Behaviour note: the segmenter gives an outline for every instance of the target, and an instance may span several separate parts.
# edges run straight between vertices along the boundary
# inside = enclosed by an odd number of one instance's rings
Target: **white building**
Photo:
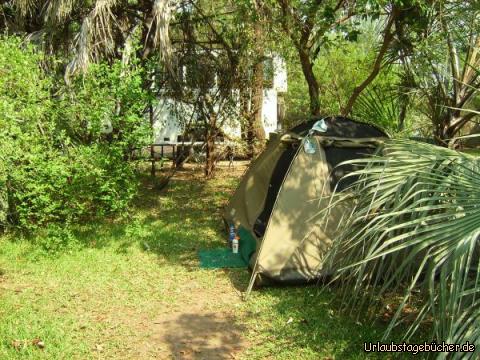
[[[279,118],[283,110],[283,95],[287,90],[287,74],[285,61],[278,56],[274,56],[270,60],[269,66],[273,69],[273,80],[270,87],[264,89],[263,96],[262,117],[264,130],[267,138],[271,132],[278,130],[280,124]],[[154,114],[154,128],[155,144],[162,144],[166,143],[173,144],[181,142],[181,137],[184,133],[185,124],[187,123],[187,119],[182,119],[172,111],[174,105],[172,99],[160,99],[156,107]],[[227,118],[222,129],[225,134],[232,137],[240,138],[241,134],[240,124],[236,121],[228,121]],[[182,104],[184,117],[188,118],[193,115],[191,106]],[[238,107],[240,110],[240,103]]]

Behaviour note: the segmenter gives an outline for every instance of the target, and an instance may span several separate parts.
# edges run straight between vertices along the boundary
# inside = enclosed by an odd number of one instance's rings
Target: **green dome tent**
[[[345,161],[372,155],[380,141],[388,136],[376,127],[341,117],[332,117],[309,121],[271,139],[266,148],[252,164],[242,179],[223,214],[227,226],[234,224],[240,238],[240,253],[253,271],[247,295],[255,283],[274,282],[299,284],[311,281],[329,273],[323,266],[323,260],[337,231],[336,227],[341,217],[349,211],[345,204],[330,208],[327,216],[318,216],[321,210],[327,208],[333,190],[342,191],[353,181],[352,177],[341,180],[342,176],[353,170],[351,165],[336,166]]]

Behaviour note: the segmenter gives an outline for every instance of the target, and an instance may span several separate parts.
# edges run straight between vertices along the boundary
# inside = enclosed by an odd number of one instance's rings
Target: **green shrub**
[[[53,254],[70,250],[75,250],[80,244],[79,242],[68,226],[57,224],[49,224],[44,228],[38,231],[35,237],[33,242],[36,246],[39,251],[51,254]]]
[[[57,83],[41,69],[42,55],[31,47],[23,45],[17,37],[1,37],[0,42],[0,230],[17,229],[32,232],[48,224],[72,223],[125,210],[136,192],[138,184],[130,155],[135,147],[141,146],[149,140],[149,129],[142,112],[148,98],[142,87],[142,72],[134,65],[127,69],[118,62],[108,66],[104,64],[93,65],[88,73],[77,77],[68,85]]]

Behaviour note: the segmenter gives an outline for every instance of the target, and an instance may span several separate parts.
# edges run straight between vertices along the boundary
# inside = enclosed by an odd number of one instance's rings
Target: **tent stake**
[[[258,273],[256,272],[253,273],[246,291],[243,297],[243,300],[246,301],[252,290],[256,277]]]

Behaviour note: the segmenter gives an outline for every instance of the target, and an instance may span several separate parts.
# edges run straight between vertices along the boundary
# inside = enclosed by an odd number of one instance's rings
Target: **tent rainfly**
[[[342,117],[331,117],[309,121],[302,124],[289,131],[271,138],[266,148],[250,166],[224,211],[223,216],[227,227],[234,224],[240,238],[240,253],[253,272],[247,292],[247,296],[254,284],[259,285],[271,282],[296,284],[309,282],[331,273],[331,269],[327,269],[323,261],[328,250],[335,236],[340,219],[350,211],[352,207],[345,204],[328,207],[334,188],[338,191],[346,190],[355,179],[353,177],[341,178],[354,170],[352,165],[346,163],[339,166],[342,162],[373,155],[380,142],[388,136],[384,132],[373,126]],[[327,215],[318,216],[321,210],[328,208]]]

